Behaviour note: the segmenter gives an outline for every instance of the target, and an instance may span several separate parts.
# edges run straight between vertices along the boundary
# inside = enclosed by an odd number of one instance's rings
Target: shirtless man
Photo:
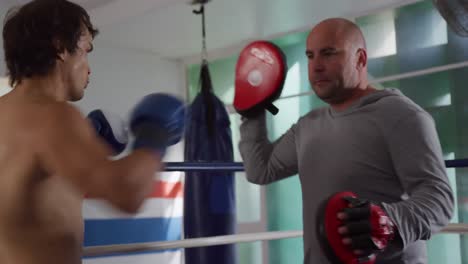
[[[13,90],[8,94],[0,98],[0,264],[76,264],[81,262],[83,234],[82,203],[85,194],[104,199],[125,212],[133,213],[137,211],[146,197],[152,190],[154,173],[162,168],[160,151],[163,146],[151,129],[134,130],[136,140],[131,154],[119,160],[111,161],[111,147],[99,138],[90,122],[74,107],[67,102],[82,99],[89,79],[90,70],[87,55],[93,48],[92,41],[97,32],[84,9],[76,4],[63,0],[36,0],[8,13],[3,30],[4,49],[7,68]],[[150,107],[147,101],[144,109],[134,108],[134,119]],[[166,112],[151,108],[162,116],[170,110],[166,107]],[[181,132],[172,128],[171,132]],[[166,124],[156,124],[162,127]]]

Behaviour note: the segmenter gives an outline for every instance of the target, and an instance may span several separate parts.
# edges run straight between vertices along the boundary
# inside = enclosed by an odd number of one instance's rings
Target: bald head
[[[345,45],[352,45],[356,49],[365,49],[366,45],[364,37],[359,27],[353,22],[343,18],[331,18],[322,21],[314,27],[310,33],[309,37],[313,42],[315,38],[320,38],[320,36],[326,36],[334,41],[338,43],[342,43]]]
[[[318,96],[326,102],[335,105],[344,103],[356,93],[363,90],[367,89],[368,85],[367,76],[367,56],[365,39],[361,31],[357,25],[350,21],[342,18],[332,18],[323,21],[316,25],[311,31],[307,39],[306,50],[306,55],[308,58],[308,67],[309,79],[312,87]]]

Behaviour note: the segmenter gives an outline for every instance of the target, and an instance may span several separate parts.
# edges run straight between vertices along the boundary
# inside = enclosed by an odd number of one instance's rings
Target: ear
[[[63,61],[64,61],[67,55],[66,49],[64,48],[63,47],[60,40],[56,39],[54,39],[53,43],[55,47],[58,52],[57,57],[58,60]]]
[[[357,51],[357,63],[356,68],[360,70],[365,68],[367,65],[367,51],[365,49],[361,48],[360,47]]]
[[[68,54],[65,50],[57,54],[57,59],[61,61],[64,61]]]

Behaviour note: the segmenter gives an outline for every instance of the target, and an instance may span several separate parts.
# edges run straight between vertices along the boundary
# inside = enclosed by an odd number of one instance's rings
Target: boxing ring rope
[[[221,245],[236,243],[274,240],[291,238],[302,237],[303,231],[298,230],[296,231],[279,231],[255,233],[230,235],[219,236],[168,241],[141,243],[100,246],[85,247],[83,250],[83,257],[94,257],[119,253],[140,253],[183,248],[188,248]],[[468,224],[462,224],[450,224],[440,231],[440,233],[445,233],[468,234]]]
[[[282,239],[300,237],[303,235],[303,231],[278,231],[274,232],[268,232],[218,236],[210,237],[185,239],[181,240],[143,243],[102,246],[85,247],[83,256],[88,257],[93,256],[106,255],[117,252],[122,253],[141,253],[151,251],[184,248],[188,248],[210,246],[230,244],[235,243],[260,241]]]
[[[166,162],[165,165],[165,171],[233,171],[237,172],[240,171],[244,171],[243,163],[239,162]]]
[[[239,162],[166,162],[165,165],[165,171],[233,171],[237,172],[240,171],[244,171],[243,163]],[[468,159],[455,159],[453,160],[445,160],[445,164],[447,168],[455,168],[468,167]]]

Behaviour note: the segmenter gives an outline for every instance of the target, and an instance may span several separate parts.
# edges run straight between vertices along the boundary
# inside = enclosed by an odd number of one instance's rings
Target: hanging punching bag
[[[234,234],[236,230],[236,212],[234,172],[210,172],[196,171],[194,172],[186,172],[184,198],[184,228],[185,238],[198,238]],[[186,126],[185,147],[185,161],[192,162],[202,161],[215,162],[233,162],[233,149],[229,117],[224,105],[212,92],[212,86],[207,62],[203,61],[200,78],[201,86],[201,91],[194,100],[190,108],[191,118]],[[185,264],[236,264],[236,244],[191,248],[185,249]]]

